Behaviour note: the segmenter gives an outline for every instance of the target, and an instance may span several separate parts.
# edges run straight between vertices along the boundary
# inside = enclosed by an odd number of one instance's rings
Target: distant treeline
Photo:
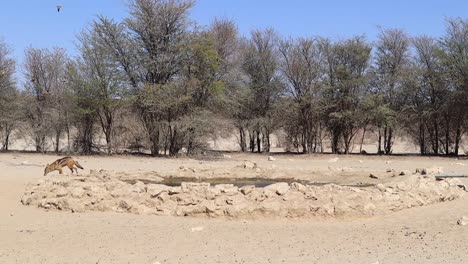
[[[58,153],[65,137],[68,149],[86,154],[97,151],[97,134],[105,135],[106,149],[110,153],[117,147],[147,149],[154,155],[164,154],[175,155],[184,147],[189,154],[206,147],[207,138],[230,133],[235,128],[241,151],[270,152],[270,135],[280,130],[286,134],[286,150],[306,153],[323,152],[325,140],[331,143],[332,153],[348,153],[359,132],[375,133],[378,137],[378,152],[390,155],[396,134],[405,134],[418,145],[421,154],[457,154],[467,127],[468,99],[468,20],[457,18],[447,20],[445,34],[437,38],[426,36],[411,37],[402,29],[381,29],[375,44],[360,36],[337,41],[321,37],[284,38],[271,29],[254,30],[248,37],[241,36],[235,23],[227,19],[216,19],[206,28],[200,27],[188,17],[194,2],[185,0],[132,0],[127,18],[119,22],[105,17],[97,17],[78,37],[79,57],[69,57],[62,48],[44,49],[30,48],[25,51],[24,83],[16,83],[14,76],[16,67],[6,40],[0,40],[0,147],[7,151],[14,131],[28,132],[38,152],[46,151],[46,142],[52,140]]]

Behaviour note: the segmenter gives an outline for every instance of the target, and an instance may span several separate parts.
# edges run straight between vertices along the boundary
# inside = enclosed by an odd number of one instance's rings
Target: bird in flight
[[[57,12],[61,12],[60,11],[62,7],[63,6],[59,5],[57,7]]]

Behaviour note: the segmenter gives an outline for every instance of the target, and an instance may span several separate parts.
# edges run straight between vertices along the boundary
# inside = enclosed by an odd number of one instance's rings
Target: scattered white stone
[[[257,164],[253,162],[249,161],[244,161],[243,165],[242,166],[243,168],[250,169],[255,169],[257,166]]]
[[[387,189],[386,188],[383,184],[377,184],[376,188],[377,186],[377,190],[378,189],[383,192]]]
[[[340,159],[337,157],[333,158],[332,158],[328,160],[329,163],[333,163],[338,161]]]
[[[277,183],[269,185],[265,187],[264,188],[264,189],[271,190],[275,192],[279,195],[282,195],[289,191],[290,187],[288,183],[282,182],[278,183]]]
[[[464,226],[468,225],[468,217],[465,216],[461,217],[461,218],[457,220],[457,224],[463,226]]]
[[[249,186],[244,186],[239,189],[242,194],[246,195],[252,192],[255,188],[255,186],[253,185],[247,185]]]
[[[455,163],[455,165],[464,166],[466,166],[466,164],[459,162],[457,163]]]
[[[191,228],[191,232],[198,232],[204,230],[204,227],[202,226],[197,226],[199,227],[195,227]]]
[[[56,196],[59,197],[63,197],[67,195],[69,194],[67,193],[69,193],[67,189],[63,187],[59,187],[56,191]]]
[[[268,159],[268,161],[274,161],[277,159],[272,156],[269,156]]]
[[[131,191],[132,191],[136,193],[142,193],[146,192],[146,186],[143,182],[139,181],[137,181],[133,186],[132,184]]]
[[[389,161],[386,161],[386,164],[391,164],[393,162]]]
[[[27,161],[23,161],[22,160],[21,165],[25,166],[23,165],[27,165],[30,163]]]
[[[431,175],[443,173],[443,171],[441,167],[430,167],[432,168],[428,168],[418,169],[416,170],[417,174],[418,172],[422,175]]]
[[[361,160],[357,161],[360,163],[363,163],[363,161]]]
[[[227,159],[229,159],[233,157],[231,155],[223,154],[223,157]]]

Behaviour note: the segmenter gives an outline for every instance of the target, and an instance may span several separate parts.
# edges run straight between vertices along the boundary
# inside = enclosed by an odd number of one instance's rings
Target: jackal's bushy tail
[[[76,161],[75,160],[75,165],[79,168],[84,170],[84,168]]]

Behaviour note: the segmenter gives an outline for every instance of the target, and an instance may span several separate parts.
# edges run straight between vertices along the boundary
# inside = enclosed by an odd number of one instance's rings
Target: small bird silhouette
[[[62,7],[63,6],[59,5],[57,7],[57,12],[61,12],[60,11]]]

